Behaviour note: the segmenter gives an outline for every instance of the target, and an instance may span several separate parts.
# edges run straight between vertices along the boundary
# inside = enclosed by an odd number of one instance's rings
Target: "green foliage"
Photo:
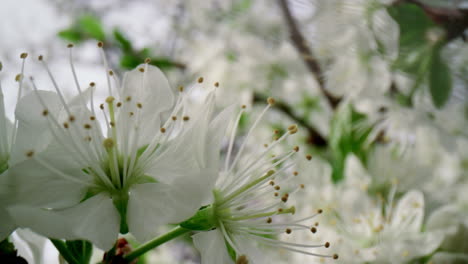
[[[92,15],[87,14],[80,16],[77,20],[70,28],[63,30],[58,33],[58,36],[63,39],[74,43],[78,43],[90,38],[102,41],[106,39],[105,33],[101,23],[98,18]]]
[[[92,255],[93,249],[93,247],[91,243],[87,241],[83,240],[76,240],[72,241],[66,241],[65,243],[67,247],[70,252],[75,258],[79,263],[89,263]]]
[[[199,209],[196,214],[189,219],[181,223],[180,224],[181,227],[192,230],[203,231],[207,231],[212,229],[216,227],[216,221],[214,213],[213,206],[209,205],[211,206],[205,206]]]
[[[399,44],[400,54],[394,65],[395,68],[408,74],[414,78],[414,85],[408,97],[402,99],[400,95],[399,101],[406,105],[411,105],[411,98],[414,93],[424,82],[428,82],[429,90],[433,102],[436,107],[442,107],[449,98],[452,86],[451,75],[449,68],[443,60],[441,56],[441,50],[445,42],[443,30],[437,27],[419,6],[409,3],[405,3],[391,6],[387,9],[390,14],[400,26],[400,37]]]
[[[372,128],[368,127],[363,128],[361,125],[366,117],[352,109],[351,105],[347,104],[345,105],[341,105],[337,110],[331,122],[331,127],[329,141],[330,149],[332,153],[332,159],[331,163],[333,168],[332,179],[334,182],[338,182],[344,178],[345,162],[348,154],[353,153],[363,161],[365,162],[366,158],[366,154],[368,151],[368,147],[365,143]]]

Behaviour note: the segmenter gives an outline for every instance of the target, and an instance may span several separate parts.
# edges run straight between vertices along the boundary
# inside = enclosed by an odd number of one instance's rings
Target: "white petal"
[[[360,160],[353,154],[349,154],[346,159],[345,164],[345,183],[349,186],[358,189],[362,190],[366,190],[369,184],[370,184],[371,178],[363,166]]]
[[[201,263],[203,264],[224,263],[222,264],[234,263],[230,257],[227,250],[223,235],[217,230],[213,230],[206,232],[201,232],[192,236],[195,248],[200,252],[201,258]]]
[[[206,154],[206,162],[207,166],[215,168],[219,166],[220,153],[222,140],[226,133],[226,130],[229,124],[229,122],[232,118],[234,113],[235,107],[234,105],[226,108],[214,118],[211,122],[209,126],[207,147]]]
[[[55,263],[59,263],[59,255],[57,250],[51,250],[47,247],[54,247],[48,239],[37,234],[27,229],[18,229],[11,237],[12,242],[14,243],[15,247],[18,251],[18,255],[19,255],[26,259],[29,263],[46,264]]]
[[[0,204],[0,217],[1,221],[0,230],[0,241],[2,241],[6,238],[15,230],[16,226],[11,218],[4,205]]]
[[[393,216],[391,222],[391,226],[399,230],[405,230],[405,232],[413,232],[418,233],[421,231],[422,223],[424,215],[424,197],[421,192],[416,190],[412,190],[407,193],[401,198],[393,212]]]

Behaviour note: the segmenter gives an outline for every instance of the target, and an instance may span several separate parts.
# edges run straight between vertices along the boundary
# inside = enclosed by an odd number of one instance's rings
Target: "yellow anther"
[[[23,59],[27,58],[28,54],[29,53],[21,53],[20,56],[21,59]]]
[[[202,83],[204,80],[204,78],[203,77],[199,77],[198,79],[198,83]]]
[[[114,140],[111,138],[106,138],[103,142],[103,144],[104,148],[108,150],[114,147]]]
[[[29,150],[31,151],[26,152],[26,156],[29,158],[33,156],[34,155],[34,151],[33,150]]]

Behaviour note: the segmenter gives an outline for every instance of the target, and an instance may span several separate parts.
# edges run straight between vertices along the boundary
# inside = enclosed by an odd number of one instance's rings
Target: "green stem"
[[[139,257],[140,256],[164,243],[191,231],[191,230],[178,226],[172,230],[167,233],[148,242],[142,245],[124,257],[125,260],[129,262]]]
[[[66,245],[63,241],[55,239],[49,238],[50,240],[59,252],[62,257],[70,264],[80,264],[78,260],[76,260],[74,256],[71,254]]]

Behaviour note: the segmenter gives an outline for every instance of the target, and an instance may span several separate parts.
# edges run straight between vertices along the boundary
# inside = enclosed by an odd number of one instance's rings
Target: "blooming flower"
[[[158,68],[149,65],[149,61],[124,76],[122,86],[114,72],[108,69],[104,53],[102,53],[107,75],[108,96],[103,104],[96,104],[93,94],[97,84],[91,82],[87,90],[81,90],[72,61],[71,45],[70,50],[70,63],[78,94],[74,100],[66,102],[43,56],[38,56],[53,84],[55,92],[39,91],[31,78],[34,92],[19,102],[17,112],[20,125],[28,119],[47,120],[50,139],[41,149],[32,147],[22,155],[28,159],[10,170],[9,177],[19,203],[37,208],[35,209],[18,206],[9,210],[20,226],[26,226],[49,236],[68,239],[83,238],[90,240],[102,249],[109,249],[115,241],[119,233],[131,232],[137,239],[144,241],[154,236],[159,225],[183,220],[191,216],[199,207],[205,195],[211,189],[213,173],[202,151],[202,143],[210,124],[213,95],[208,96],[203,109],[193,116],[189,116],[185,107],[186,97],[182,87],[180,95],[176,100],[166,78]]]
[[[291,135],[297,132],[297,125],[290,126],[285,134],[277,138],[270,144],[265,144],[265,149],[244,157],[247,144],[253,131],[274,100],[270,98],[266,107],[249,130],[242,144],[237,150],[237,154],[233,156],[234,142],[237,125],[244,110],[239,113],[230,137],[225,162],[219,173],[219,177],[213,190],[213,204],[205,208],[209,213],[202,223],[209,222],[215,229],[210,231],[198,233],[193,238],[195,246],[201,253],[202,263],[234,263],[233,259],[238,263],[267,263],[272,254],[263,254],[258,251],[268,247],[317,256],[337,258],[337,255],[323,255],[314,253],[306,250],[312,248],[330,247],[329,243],[314,245],[293,243],[280,240],[279,236],[283,234],[289,234],[301,231],[314,232],[315,228],[303,223],[319,214],[321,209],[316,214],[300,219],[289,220],[288,216],[295,213],[295,207],[286,205],[289,197],[302,188],[305,188],[303,184],[293,186],[292,179],[297,173],[292,171],[293,164],[288,162],[292,156],[298,152],[299,148],[295,147],[290,151],[273,157],[269,156],[271,150],[287,139]],[[205,229],[211,229],[208,225]]]

